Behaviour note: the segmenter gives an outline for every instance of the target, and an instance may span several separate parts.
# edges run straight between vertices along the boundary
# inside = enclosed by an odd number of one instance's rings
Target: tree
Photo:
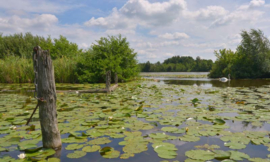
[[[215,52],[217,59],[209,75],[211,77],[218,77],[225,76],[231,72],[232,78],[257,78],[270,76],[270,44],[268,39],[264,35],[262,31],[260,30],[251,29],[251,32],[243,31],[241,33],[242,40],[235,52],[228,50],[224,49],[218,51],[220,52]]]
[[[78,65],[79,69],[78,73],[80,78],[78,79],[82,82],[104,82],[104,78],[106,71],[110,71],[113,73],[117,73],[119,80],[125,81],[130,79],[138,75],[138,67],[136,58],[137,54],[134,50],[129,47],[129,43],[126,38],[122,38],[119,34],[118,36],[114,36],[102,37],[96,41],[97,43],[92,45],[85,57]],[[86,79],[85,75],[91,76],[93,78],[86,80]]]

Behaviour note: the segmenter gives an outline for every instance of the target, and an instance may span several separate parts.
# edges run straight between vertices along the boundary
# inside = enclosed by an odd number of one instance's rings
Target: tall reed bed
[[[0,82],[3,83],[33,83],[34,78],[34,74],[33,63],[32,59],[27,59],[14,56],[10,56],[3,59],[0,59]],[[77,82],[77,78],[75,75],[77,59],[75,59],[63,57],[55,60],[53,60],[54,69],[55,75],[55,79],[56,83],[73,83]]]
[[[0,82],[3,83],[28,83],[33,82],[34,76],[33,67],[33,63],[31,59],[27,59],[21,58],[14,56],[10,56],[3,59],[0,59]]]
[[[54,67],[55,78],[55,82],[60,83],[74,83],[78,82],[78,80],[75,74],[76,73],[76,69],[77,59],[75,58],[71,58],[64,57],[57,59],[53,61]]]

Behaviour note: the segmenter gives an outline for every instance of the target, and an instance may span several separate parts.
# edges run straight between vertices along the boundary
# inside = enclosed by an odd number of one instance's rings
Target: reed
[[[0,59],[0,82],[3,83],[33,83],[34,78],[34,74],[33,65],[32,59],[27,59],[14,56],[10,56],[3,59]],[[76,66],[77,60],[75,59],[63,57],[53,61],[54,66],[55,78],[56,83],[73,83],[77,82],[77,78],[75,75]]]

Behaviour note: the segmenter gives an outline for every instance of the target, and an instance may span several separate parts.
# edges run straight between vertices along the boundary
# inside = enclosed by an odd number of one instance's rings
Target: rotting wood
[[[56,92],[54,74],[54,70],[51,58],[48,50],[43,50],[38,46],[34,48],[33,59],[37,59],[35,60],[37,61],[33,60],[34,64],[34,67],[37,67],[36,71],[38,75],[37,76],[37,90],[38,88],[37,94],[39,109],[39,115],[42,134],[42,140],[44,149],[45,148],[51,148],[56,149],[61,148],[62,145],[61,140],[60,132],[59,132],[57,119],[56,102]]]

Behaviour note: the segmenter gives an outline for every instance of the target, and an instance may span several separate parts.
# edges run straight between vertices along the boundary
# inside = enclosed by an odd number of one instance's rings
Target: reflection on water
[[[202,78],[200,79],[199,77],[198,79],[194,78],[190,79],[191,78],[179,79],[166,78],[165,77],[162,81],[167,84],[172,84],[189,85],[193,85],[205,87],[211,88],[209,87],[259,87],[265,85],[270,85],[270,80],[260,79],[253,80],[249,79],[241,80],[232,80],[228,82],[222,82],[218,80]]]
[[[158,75],[162,76],[167,75],[207,75],[210,73],[208,72],[142,72],[139,74],[144,75],[154,75],[158,76]]]

